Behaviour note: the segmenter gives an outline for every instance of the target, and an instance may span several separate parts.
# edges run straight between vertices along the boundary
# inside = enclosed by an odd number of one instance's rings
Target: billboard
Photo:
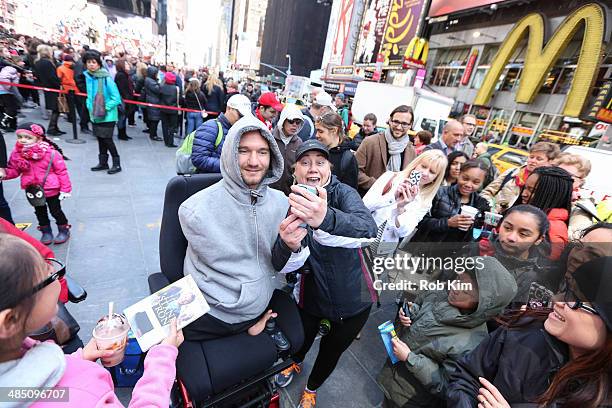
[[[423,0],[392,0],[391,7],[389,11],[381,52],[384,57],[384,66],[402,66],[404,57],[409,44],[415,35],[423,6]]]
[[[515,100],[519,103],[530,104],[536,96],[549,71],[578,31],[584,25],[584,34],[575,72],[562,112],[566,116],[578,117],[586,101],[600,66],[605,28],[605,13],[603,7],[592,2],[577,9],[567,16],[550,38],[546,44],[544,43],[545,21],[540,13],[532,13],[522,18],[509,32],[494,58],[473,103],[482,106],[488,103],[498,80],[510,58],[526,36],[528,42],[523,70]]]
[[[375,64],[378,53],[379,53],[385,31],[389,9],[392,0],[367,0],[362,24],[360,30],[357,48],[355,54],[355,64]]]
[[[336,30],[332,46],[331,55],[328,63],[341,65],[343,63],[344,55],[349,39],[351,27],[350,25],[355,4],[355,0],[340,0],[340,7]]]
[[[429,12],[429,17],[436,17],[454,13],[460,11],[484,6],[500,2],[500,0],[470,0],[466,1],[452,0],[432,0]]]

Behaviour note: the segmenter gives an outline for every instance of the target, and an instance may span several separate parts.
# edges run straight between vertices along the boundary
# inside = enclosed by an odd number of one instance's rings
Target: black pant
[[[328,334],[322,337],[317,357],[307,383],[308,389],[312,391],[317,390],[331,374],[335,368],[340,357],[353,341],[365,324],[369,316],[371,306],[365,310],[354,316],[343,320],[340,322],[331,322],[331,328]],[[312,315],[300,308],[300,314],[304,330],[304,344],[301,350],[292,357],[298,363],[302,362],[313,343],[318,333],[321,318]]]
[[[287,293],[280,290],[275,290],[270,301],[266,311],[271,309],[278,314],[276,321],[277,325],[287,337],[291,344],[291,353],[296,352],[302,343],[303,339],[302,327],[299,319],[299,315],[295,302]],[[233,324],[227,323],[213,317],[208,314],[206,314],[193,322],[183,329],[185,339],[192,341],[202,341],[235,335],[246,331],[258,321],[260,317],[244,322]]]
[[[47,207],[58,225],[65,225],[69,223],[64,213],[61,208],[61,203],[59,199],[59,194],[52,197],[46,197],[46,205],[40,206],[35,207],[35,213],[40,227],[45,227],[50,225],[50,220],[48,216]]]
[[[59,130],[58,126],[59,112],[58,110],[54,110],[51,114],[47,130],[52,130],[56,131]]]
[[[133,126],[136,124],[135,121],[135,114],[137,110],[137,106],[132,104],[126,104],[127,113],[128,121],[128,125]]]
[[[112,157],[118,157],[119,155],[115,144],[112,138],[102,138],[98,137],[97,140],[98,140],[99,152],[100,155],[108,155],[109,152]]]
[[[174,144],[174,138],[177,132],[177,125],[178,117],[176,113],[169,113],[161,112],[161,116],[162,130],[164,142],[166,146],[170,146],[170,145]]]
[[[77,111],[80,118],[80,128],[83,129],[88,128],[88,124],[90,120],[89,112],[86,106],[86,97],[80,96],[75,96],[75,106]]]
[[[0,218],[2,218],[10,222],[10,223],[14,223],[9,205],[4,196],[2,182],[0,182]]]
[[[149,131],[150,138],[157,137],[157,132],[159,120],[149,120],[147,123],[147,124]]]

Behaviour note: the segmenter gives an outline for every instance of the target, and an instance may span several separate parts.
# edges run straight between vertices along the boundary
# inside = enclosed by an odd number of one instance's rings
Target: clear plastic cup
[[[462,205],[460,214],[463,215],[467,215],[471,217],[473,219],[475,218],[479,211],[477,208],[467,205]],[[462,229],[464,228],[459,228],[461,230],[466,231],[470,228]]]
[[[100,319],[93,331],[93,336],[95,340],[98,350],[112,350],[115,352],[109,357],[102,358],[102,364],[106,367],[112,367],[118,365],[123,361],[127,342],[128,332],[130,327],[126,317],[122,314],[113,313],[111,320],[109,321],[108,316],[105,316]]]

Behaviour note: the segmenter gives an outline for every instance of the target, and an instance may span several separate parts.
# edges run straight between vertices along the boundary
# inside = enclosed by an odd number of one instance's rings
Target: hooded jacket
[[[320,243],[314,238],[312,229],[309,228],[306,240],[310,253],[308,260],[310,272],[301,273],[299,306],[312,315],[338,322],[356,315],[370,307],[371,302],[362,297],[362,290],[366,287],[358,248],[346,248],[326,246]],[[328,211],[318,230],[337,236],[355,238],[375,238],[377,231],[377,226],[369,211],[365,206],[356,190],[340,182],[333,174],[330,181],[325,187],[327,193]]]
[[[7,65],[0,70],[0,81],[5,82],[11,82],[17,84],[19,81],[19,75],[16,68]],[[12,88],[15,87],[8,85],[0,85],[0,94],[9,94],[13,93]]]
[[[211,308],[211,316],[231,324],[252,320],[263,313],[272,296],[274,268],[271,254],[277,238],[279,225],[286,216],[289,202],[282,192],[267,187],[280,178],[283,171],[283,158],[273,137],[265,125],[249,114],[235,123],[227,135],[221,155],[220,165],[222,180],[190,197],[179,207],[179,220],[188,243],[184,266],[184,275],[192,275]],[[268,172],[257,189],[250,189],[244,182],[240,172],[238,150],[241,136],[248,131],[259,131],[267,141],[270,148],[270,164]]]
[[[62,88],[66,90],[72,90],[76,92],[79,91],[75,82],[73,66],[74,62],[70,61],[64,61],[57,69],[57,75],[61,82]]]
[[[46,142],[40,142],[26,150],[21,143],[16,143],[15,148],[11,154],[6,171],[5,181],[21,176],[21,188],[25,190],[30,185],[42,183],[53,154],[53,160],[47,178],[43,187],[45,193],[45,197],[51,197],[56,196],[61,192],[68,193],[72,192],[70,180],[66,166],[61,154]]]
[[[103,78],[95,78],[89,71],[85,71],[84,74],[86,81],[87,94],[86,105],[93,123],[101,123],[116,122],[118,118],[118,107],[122,102],[118,89],[114,81],[106,71],[102,68],[99,70],[107,73],[107,75]],[[100,80],[104,81],[103,87],[103,91],[106,110],[106,116],[103,118],[96,118],[93,114],[93,108],[95,96],[98,91],[98,81]]]
[[[544,331],[543,322],[531,319],[523,319],[516,328],[499,327],[477,347],[458,361],[449,363],[448,373],[447,406],[454,408],[477,408],[479,402],[477,397],[482,386],[477,377],[483,377],[491,382],[511,405],[530,403],[545,392],[554,376],[569,360],[569,351],[567,345]],[[522,406],[538,406],[534,404]]]
[[[281,110],[280,118],[276,127],[273,132],[274,139],[275,139],[284,160],[284,169],[281,178],[276,182],[269,186],[271,187],[280,190],[288,196],[291,191],[290,187],[293,182],[291,167],[295,164],[296,160],[295,154],[297,149],[302,143],[302,141],[298,135],[304,124],[304,117],[298,109],[290,105]],[[290,114],[295,117],[299,115],[302,120],[302,124],[296,133],[290,139],[286,144],[283,138],[287,139],[288,137],[283,130],[285,122]]]
[[[504,266],[492,257],[482,257],[481,262],[483,267],[479,269],[477,259],[474,270],[478,287],[479,302],[476,310],[471,313],[463,313],[449,303],[447,290],[425,292],[417,297],[412,308],[414,317],[410,327],[398,329],[398,337],[408,345],[411,351],[406,361],[391,365],[389,359],[378,377],[387,397],[400,407],[435,407],[440,400],[444,398],[448,384],[447,377],[448,362],[458,359],[478,346],[488,336],[486,321],[498,315],[509,303],[516,294],[517,286],[512,276]]]
[[[42,343],[26,338],[22,345],[23,355],[20,359],[0,363],[0,387],[67,387],[69,399],[64,402],[36,402],[30,405],[22,402],[3,403],[3,407],[14,408],[27,406],[33,408],[48,408],[60,406],[67,408],[98,407],[124,407],[115,394],[111,374],[99,364],[83,359],[81,349],[70,355],[64,355],[60,347],[50,342]],[[135,408],[167,407],[175,376],[175,362],[179,351],[176,347],[168,345],[157,345],[149,350],[144,361],[144,374],[134,387],[129,407]]]
[[[220,165],[220,159],[222,150],[227,134],[232,126],[227,118],[224,114],[220,114],[216,119],[210,119],[205,122],[196,129],[193,144],[191,158],[192,163],[196,168],[198,173],[217,173],[221,172]],[[223,136],[219,144],[215,147],[219,129],[218,125],[220,123]]]
[[[147,68],[147,76],[144,81],[145,102],[153,104],[161,104],[161,100],[160,85],[157,79],[158,69],[152,65]],[[159,108],[155,108],[147,107],[148,119],[152,121],[159,121],[161,117]]]

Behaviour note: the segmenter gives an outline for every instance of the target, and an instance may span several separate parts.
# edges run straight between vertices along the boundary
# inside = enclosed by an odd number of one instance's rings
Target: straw
[[[107,324],[109,326],[111,325],[113,312],[114,303],[115,302],[111,301],[109,303],[108,313],[108,317]]]

